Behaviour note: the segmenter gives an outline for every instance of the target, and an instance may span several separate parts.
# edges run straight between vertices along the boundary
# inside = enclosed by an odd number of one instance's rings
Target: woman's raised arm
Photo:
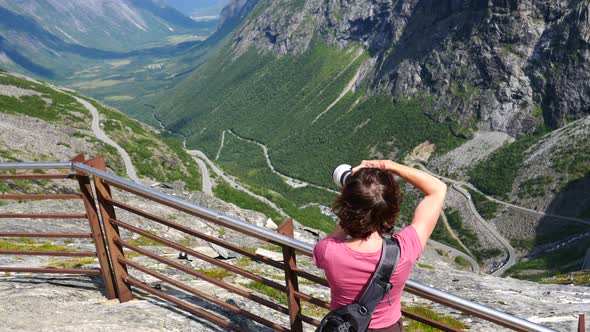
[[[402,178],[411,184],[425,194],[424,198],[417,206],[411,223],[419,236],[423,249],[430,236],[438,220],[443,204],[447,188],[444,183],[429,174],[414,168],[399,164],[389,160],[371,160],[363,162],[352,170],[353,174],[361,168],[370,167],[374,167],[389,171]]]

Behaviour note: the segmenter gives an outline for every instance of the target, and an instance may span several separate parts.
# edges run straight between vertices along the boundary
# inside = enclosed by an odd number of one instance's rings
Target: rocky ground
[[[118,329],[126,331],[218,331],[225,330],[136,290],[136,300],[122,304],[105,299],[101,279],[93,277],[49,275],[45,276],[7,273],[0,277],[0,316],[3,322],[2,331],[104,331]],[[429,249],[424,254],[412,275],[412,279],[515,315],[565,331],[574,330],[577,314],[590,308],[590,289],[586,287],[543,285],[508,278],[502,279],[456,270],[451,259]],[[272,257],[272,249],[230,230],[210,224],[198,219],[114,190],[114,197],[142,209],[241,246],[256,249],[262,246],[268,249],[266,254]],[[287,323],[287,317],[198,279],[179,272],[139,255],[134,260],[222,300],[258,314],[274,322]],[[200,299],[180,292],[150,276],[131,270],[133,277],[217,314],[249,331],[266,331],[269,330]],[[161,189],[177,196],[189,195],[189,201],[259,225],[272,228],[276,226],[261,214],[244,210],[201,193],[190,194],[168,189]],[[166,238],[180,242],[197,251],[219,258],[219,253],[199,239],[187,239],[185,235],[117,210],[117,218],[150,230]],[[79,231],[85,229],[85,221],[55,221],[48,223],[7,220],[2,223],[1,231]],[[445,308],[408,294],[404,300],[405,305],[431,306],[435,311],[455,317],[468,323],[473,331],[497,331],[499,327],[467,316],[454,309]],[[82,207],[73,201],[65,205],[46,202],[15,202],[3,207],[3,211],[21,212],[78,210]],[[282,272],[274,268],[237,258],[224,260],[231,264],[242,264],[246,269],[281,283]],[[55,261],[24,256],[13,258],[3,257],[0,261],[1,266],[45,266]],[[326,288],[303,282],[300,288],[306,293],[327,299],[330,294]],[[176,260],[187,266],[202,271],[214,271],[212,264],[190,257],[192,261]],[[145,243],[145,247],[169,259],[177,259],[177,250]],[[317,236],[297,226],[296,237],[311,244],[317,241]],[[250,281],[242,276],[229,275],[223,277],[225,281],[246,288]],[[310,272],[321,275],[309,258],[299,257],[299,265]],[[53,243],[73,248],[92,249],[92,244],[66,243],[62,242]],[[123,238],[141,241],[139,237],[123,233]],[[97,266],[96,261],[84,267]]]

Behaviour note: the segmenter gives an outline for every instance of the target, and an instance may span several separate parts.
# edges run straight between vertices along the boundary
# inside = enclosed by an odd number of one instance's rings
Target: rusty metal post
[[[113,206],[110,202],[112,198],[109,186],[101,179],[95,176],[94,179],[97,200],[100,208],[102,223],[107,242],[109,255],[115,282],[116,291],[120,302],[126,302],[133,299],[131,288],[125,281],[128,275],[126,266],[120,263],[119,258],[124,258],[124,252],[122,247],[114,242],[120,238],[118,227],[110,223],[110,219],[116,219],[115,210]],[[106,164],[103,156],[99,156],[84,163],[87,165],[93,167],[102,171],[106,171]]]
[[[582,313],[579,314],[578,328],[578,332],[586,332],[585,325],[585,315]]]
[[[80,172],[76,172],[81,194],[84,204],[92,236],[95,246],[97,256],[101,270],[101,274],[104,281],[106,296],[109,299],[113,299],[117,297],[116,291],[115,291],[112,271],[106,250],[105,240],[99,221],[98,212],[93,194],[89,176],[85,175]],[[79,155],[70,161],[77,162],[84,162],[84,155]]]
[[[296,273],[297,268],[295,250],[289,246],[281,245],[282,249],[285,269],[285,278],[287,289],[287,298],[289,313],[291,331],[296,332],[302,332],[303,328],[301,316],[301,304],[299,298],[295,297],[295,292],[299,292],[298,283],[298,279]],[[294,233],[293,219],[289,218],[282,223],[277,230],[278,233],[286,236],[293,237]]]

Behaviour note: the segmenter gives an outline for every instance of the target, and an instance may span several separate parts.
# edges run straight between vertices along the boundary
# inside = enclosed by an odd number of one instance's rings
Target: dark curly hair
[[[333,207],[333,212],[340,218],[340,225],[347,234],[354,238],[366,238],[375,231],[386,233],[392,230],[399,214],[402,200],[398,186],[392,173],[376,168],[362,168],[355,173],[341,190],[341,194],[336,200]]]

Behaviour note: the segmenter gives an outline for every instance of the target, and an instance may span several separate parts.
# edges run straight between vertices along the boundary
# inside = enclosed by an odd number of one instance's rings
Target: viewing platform
[[[311,260],[313,245],[295,238],[294,222],[289,218],[274,231],[206,208],[169,194],[130,181],[107,172],[104,159],[100,157],[89,160],[79,156],[68,162],[38,162],[0,163],[0,180],[30,181],[48,189],[48,193],[1,193],[0,201],[38,201],[51,202],[53,210],[12,211],[9,205],[0,205],[0,225],[7,220],[17,220],[22,226],[27,223],[46,224],[40,231],[24,232],[14,225],[0,226],[0,240],[13,246],[0,247],[0,292],[13,309],[0,308],[0,317],[7,317],[11,328],[26,330],[29,322],[38,330],[55,330],[96,330],[120,328],[126,330],[157,331],[162,329],[178,331],[313,331],[329,308],[329,293],[327,282]],[[466,326],[475,319],[497,324],[495,328],[519,331],[556,331],[556,329],[518,317],[518,312],[507,313],[496,309],[495,294],[490,293],[490,307],[410,279],[405,286],[406,295],[445,306],[465,314]],[[50,256],[99,262],[48,266],[40,259],[38,268],[9,261],[5,257],[44,257]],[[463,331],[459,328],[403,308],[405,322],[415,321],[446,331]],[[255,246],[243,246],[234,241],[235,237],[249,238]],[[35,304],[55,307],[32,316]],[[30,239],[59,239],[61,246],[46,242],[42,245]],[[578,332],[585,331],[584,315],[580,314],[577,325]],[[440,280],[438,284],[451,284],[457,288],[462,287],[453,280]],[[590,302],[580,302],[571,308],[589,308]],[[552,311],[548,310],[543,321],[551,322]],[[61,289],[61,293],[51,293],[51,286]],[[60,182],[59,186],[47,186],[48,181]],[[50,319],[58,320],[59,324],[49,324]],[[548,299],[556,295],[544,294]],[[67,206],[67,211],[57,210]]]

